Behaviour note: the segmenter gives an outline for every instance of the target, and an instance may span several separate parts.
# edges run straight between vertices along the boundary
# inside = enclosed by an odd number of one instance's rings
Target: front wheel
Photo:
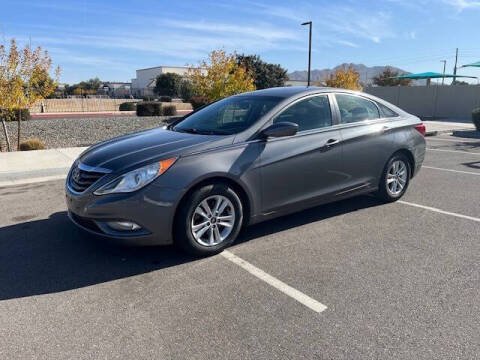
[[[404,195],[408,187],[411,173],[410,164],[406,156],[400,153],[401,154],[396,154],[391,157],[384,168],[382,177],[380,181],[378,193],[377,194],[380,199],[387,202],[392,202],[398,200]]]
[[[243,207],[240,199],[233,189],[226,185],[221,183],[208,185],[196,190],[184,203],[180,209],[178,220],[175,225],[175,236],[176,240],[183,249],[196,256],[206,256],[218,253],[233,243],[240,231],[243,219]]]

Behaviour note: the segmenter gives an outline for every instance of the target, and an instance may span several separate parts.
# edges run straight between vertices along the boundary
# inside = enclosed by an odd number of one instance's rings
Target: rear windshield
[[[252,125],[276,105],[284,99],[280,97],[264,96],[247,96],[243,95],[230,97],[211,104],[191,115],[182,121],[173,128],[174,131],[186,132],[204,134],[215,134],[222,135],[235,134],[247,129]]]

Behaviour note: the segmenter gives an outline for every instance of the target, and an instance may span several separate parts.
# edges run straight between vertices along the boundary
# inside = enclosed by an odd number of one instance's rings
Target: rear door
[[[343,147],[343,171],[348,177],[345,190],[341,193],[354,192],[376,187],[378,183],[384,166],[395,147],[395,141],[393,129],[391,122],[391,117],[387,117],[378,104],[365,97],[346,93],[335,93],[335,106],[338,113],[340,129]],[[393,110],[391,116],[395,116]]]
[[[293,122],[299,125],[299,132],[293,136],[278,138],[270,138],[265,141],[260,161],[262,180],[262,207],[263,213],[274,213],[291,206],[305,206],[327,198],[331,194],[336,192],[340,186],[344,177],[341,172],[342,164],[341,138],[339,130],[334,128],[334,122],[330,105],[330,99],[328,95],[315,95],[297,100],[274,117],[273,123],[286,121]]]

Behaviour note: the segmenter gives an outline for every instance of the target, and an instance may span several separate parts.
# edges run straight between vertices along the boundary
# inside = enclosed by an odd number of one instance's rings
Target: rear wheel
[[[241,201],[235,191],[225,184],[218,183],[205,186],[196,190],[184,203],[180,209],[178,220],[175,225],[175,236],[176,240],[182,247],[186,251],[196,256],[206,256],[218,253],[233,243],[239,233],[243,219],[243,210]]]
[[[392,202],[401,198],[408,188],[411,172],[409,160],[405,155],[399,153],[392,156],[387,163],[384,169],[382,177],[380,181],[378,193],[377,192],[378,197],[387,202]]]

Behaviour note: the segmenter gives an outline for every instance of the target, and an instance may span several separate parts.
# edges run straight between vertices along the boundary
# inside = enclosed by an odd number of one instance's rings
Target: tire
[[[233,243],[240,232],[243,220],[243,208],[241,200],[234,190],[225,184],[219,183],[215,183],[200,188],[193,192],[180,207],[174,231],[176,243],[184,250],[193,255],[202,257],[216,254],[222,251]],[[217,207],[221,212],[217,214],[214,212]]]
[[[407,157],[401,153],[397,153],[392,156],[387,163],[384,168],[377,193],[378,198],[385,202],[393,202],[399,200],[405,193],[409,184],[411,173],[411,166]]]

